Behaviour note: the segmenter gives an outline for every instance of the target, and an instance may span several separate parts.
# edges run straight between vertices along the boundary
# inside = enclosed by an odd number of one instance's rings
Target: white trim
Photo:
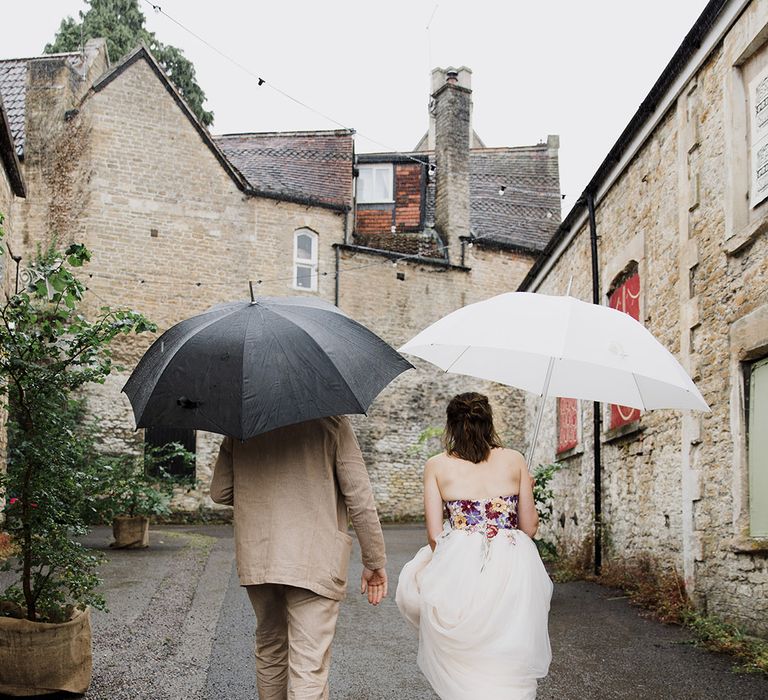
[[[356,188],[357,203],[362,204],[393,204],[395,188],[394,183],[394,163],[366,163],[358,165],[358,175],[357,179],[358,185]],[[390,175],[389,181],[390,199],[373,199],[359,200],[359,189],[360,176],[363,171],[369,171],[373,173],[378,170],[387,170]],[[376,179],[374,174],[373,179]]]
[[[684,71],[677,77],[642,128],[635,136],[617,164],[613,168],[610,175],[595,195],[595,204],[596,208],[638,153],[682,92],[687,84],[707,60],[714,49],[723,39],[746,7],[753,0],[739,0],[732,3],[721,12],[708,34],[706,39],[689,61]],[[536,292],[549,273],[587,221],[588,216],[585,210],[571,228],[568,233],[549,257],[527,288],[529,292]]]
[[[292,285],[293,289],[304,291],[317,291],[318,287],[318,234],[314,231],[305,227],[294,230],[293,241],[293,264]],[[298,241],[300,236],[309,236],[311,243],[311,250],[309,259],[299,256]],[[298,271],[300,267],[310,269],[310,287],[298,285]]]

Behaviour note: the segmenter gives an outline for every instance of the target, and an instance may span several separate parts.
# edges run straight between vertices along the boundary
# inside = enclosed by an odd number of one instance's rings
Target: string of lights
[[[330,122],[342,129],[350,131],[390,153],[397,155],[424,166],[423,157],[419,158],[407,152],[392,148],[378,140],[349,126],[282,89],[227,54],[164,10],[162,6],[150,0],[144,0],[157,14],[161,14],[174,24],[229,62],[257,81],[259,87],[265,86],[296,104]],[[505,191],[512,191],[522,194],[528,194],[541,196],[543,192],[516,187],[512,185],[504,184],[499,186],[499,195],[503,195]],[[428,165],[430,174],[434,175],[437,169],[435,163]],[[436,3],[430,22],[430,24],[438,7]]]
[[[415,161],[421,163],[419,159],[409,154],[390,148],[379,141],[345,124],[288,93],[229,56],[195,32],[187,27],[181,22],[164,11],[161,6],[148,0],[144,0],[155,12],[162,15],[212,50],[256,80],[259,87],[266,86],[289,100],[321,117],[343,129],[351,131],[370,142],[384,149]]]
[[[399,262],[425,262],[429,265],[430,260],[444,262],[446,259],[434,258],[427,258],[419,254],[398,254],[394,251],[385,251],[390,252],[394,255],[382,260],[352,267],[327,270],[317,269],[309,274],[310,279],[315,278],[328,278],[335,279],[346,274],[388,265],[396,267]],[[88,278],[123,282],[130,281],[153,285],[160,282],[176,288],[182,285],[199,288],[205,287],[224,288],[231,290],[234,285],[230,282],[209,281],[185,282],[179,282],[175,280],[150,279],[146,276],[132,275],[121,275],[90,273]],[[481,235],[463,243],[442,244],[435,247],[432,251],[445,253],[453,248],[465,245],[471,249],[474,242],[489,238],[489,235]],[[255,285],[262,287],[273,283],[290,282],[295,279],[293,275],[265,279],[261,278],[252,280]],[[99,299],[104,300],[93,292]]]

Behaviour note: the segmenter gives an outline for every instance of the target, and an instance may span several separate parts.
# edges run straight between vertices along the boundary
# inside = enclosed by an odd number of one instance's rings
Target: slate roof
[[[561,205],[558,160],[550,157],[548,147],[544,144],[524,147],[475,149],[470,152],[470,227],[473,235],[489,243],[505,244],[537,252],[543,250],[557,229],[560,219]],[[505,187],[504,194],[499,194],[500,185]]]
[[[242,174],[257,193],[288,199],[342,208],[350,206],[352,197],[353,132],[349,130],[313,131],[230,134],[214,137],[215,142],[229,160]]]
[[[12,59],[8,60],[0,60],[0,91],[18,156],[23,158],[25,130],[25,106],[28,59]]]
[[[5,110],[1,94],[0,97],[0,159],[4,171],[13,192],[17,196],[22,197],[26,197],[26,192],[24,180],[15,148],[15,142],[10,127],[10,121]]]
[[[542,251],[556,231],[560,222],[561,200],[557,157],[550,157],[547,143],[530,146],[499,148],[478,148],[470,150],[470,223],[471,235],[478,243],[492,247],[512,248],[535,253]],[[425,221],[428,228],[434,227],[435,217],[435,179],[432,175],[427,187]],[[360,162],[386,161],[390,155],[393,162],[402,159],[402,154],[360,154]],[[434,164],[434,153],[427,153],[430,164]],[[412,153],[414,158],[424,158],[425,153]],[[505,188],[503,195],[498,193],[502,184]]]

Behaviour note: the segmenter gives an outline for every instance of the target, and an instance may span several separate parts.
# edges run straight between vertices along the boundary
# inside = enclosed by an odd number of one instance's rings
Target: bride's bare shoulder
[[[516,467],[527,468],[525,458],[522,453],[517,450],[510,448],[499,448],[508,464],[513,465]]]
[[[425,464],[425,472],[435,472],[440,470],[444,465],[448,459],[448,458],[445,452],[442,452],[429,458]]]

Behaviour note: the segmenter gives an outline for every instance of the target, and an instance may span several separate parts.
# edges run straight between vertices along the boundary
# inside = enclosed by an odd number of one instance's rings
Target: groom
[[[211,499],[220,504],[233,505],[237,568],[241,586],[245,586],[257,618],[256,641],[257,686],[260,700],[327,700],[330,654],[340,603],[345,596],[352,539],[346,532],[349,518],[359,540],[364,567],[361,582],[361,593],[367,593],[369,603],[377,605],[387,593],[385,545],[365,464],[349,420],[344,416],[318,419],[277,429],[242,442],[226,437],[222,443],[211,483]]]

